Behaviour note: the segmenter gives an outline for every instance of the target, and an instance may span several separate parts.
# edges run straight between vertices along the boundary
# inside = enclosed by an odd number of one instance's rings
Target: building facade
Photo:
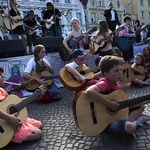
[[[150,20],[150,0],[130,0],[130,2],[126,0],[122,0],[124,5],[125,7],[126,5],[126,10],[127,12],[131,17],[133,21],[133,24],[135,20],[138,19],[139,19],[142,25],[144,25],[149,24]]]

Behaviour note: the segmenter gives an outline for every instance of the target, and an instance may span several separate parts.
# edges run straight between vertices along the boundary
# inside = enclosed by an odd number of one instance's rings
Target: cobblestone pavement
[[[148,124],[144,127],[139,127],[136,132],[136,137],[133,141],[127,137],[118,136],[115,134],[109,133],[104,132],[99,135],[92,137],[87,136],[82,133],[77,126],[74,120],[72,108],[72,102],[74,97],[74,93],[65,89],[66,88],[60,88],[60,90],[63,95],[63,99],[59,101],[52,102],[48,104],[43,104],[39,102],[34,102],[29,105],[28,106],[29,117],[33,117],[43,122],[43,135],[41,140],[35,142],[31,142],[19,144],[11,143],[6,146],[3,150],[121,150],[150,150],[150,125]],[[132,87],[128,88],[128,87],[125,83],[123,86],[124,91],[129,98],[133,98],[145,95],[149,93],[150,87],[136,88]],[[150,114],[150,110],[149,105],[147,105],[145,111],[146,114]]]

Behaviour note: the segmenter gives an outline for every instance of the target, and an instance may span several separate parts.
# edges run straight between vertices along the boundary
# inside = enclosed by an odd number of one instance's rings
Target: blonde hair
[[[71,24],[73,20],[74,22],[74,20],[78,22],[80,24],[79,18],[78,20],[76,17],[73,17],[70,22]]]
[[[18,5],[14,5],[14,0],[10,0],[10,4],[9,2],[11,8],[14,9],[14,10],[18,15],[22,15],[21,14],[17,6]]]

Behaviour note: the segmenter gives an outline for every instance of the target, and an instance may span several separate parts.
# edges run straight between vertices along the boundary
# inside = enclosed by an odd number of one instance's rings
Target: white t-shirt
[[[69,65],[73,67],[74,68],[76,68],[80,66],[75,62],[74,61],[71,63],[69,63]],[[86,66],[84,63],[83,66]],[[68,65],[68,64],[67,64],[67,65]]]
[[[36,71],[36,63],[34,59],[35,58],[31,58],[27,64],[27,67],[26,67],[24,72],[29,73],[31,73],[31,71]],[[43,61],[49,65],[50,65],[50,68],[51,66],[48,61],[44,58],[43,57]]]

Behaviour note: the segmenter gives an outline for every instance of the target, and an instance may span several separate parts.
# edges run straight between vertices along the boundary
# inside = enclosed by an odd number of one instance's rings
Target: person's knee
[[[34,140],[38,140],[41,139],[42,135],[42,130],[38,129],[35,131],[36,135],[35,134],[36,139]]]
[[[132,123],[128,121],[125,123],[125,129],[126,133],[130,134],[135,132],[136,128],[136,126]]]

